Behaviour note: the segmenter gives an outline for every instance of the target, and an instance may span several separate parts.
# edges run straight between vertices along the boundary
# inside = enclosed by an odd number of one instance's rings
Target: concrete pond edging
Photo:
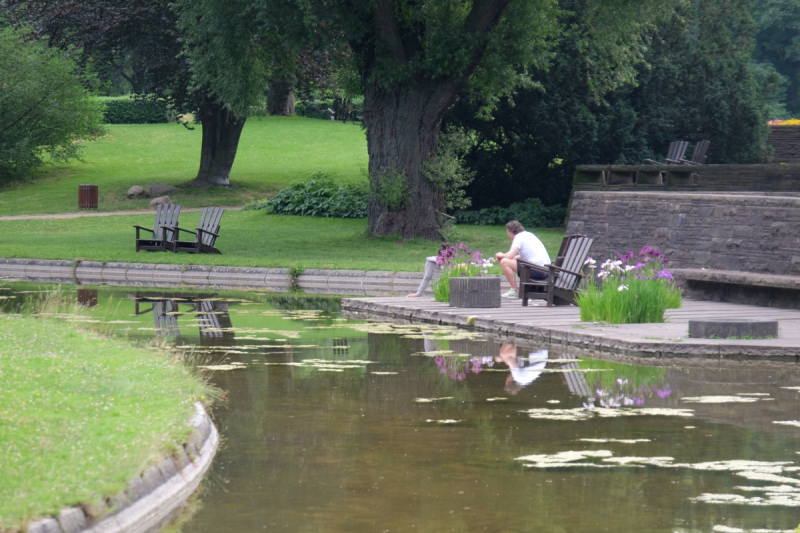
[[[99,511],[100,517],[92,517],[81,506],[62,509],[59,516],[42,519],[27,525],[25,533],[147,533],[156,532],[168,522],[176,511],[196,489],[210,465],[219,445],[219,435],[209,416],[201,404],[195,403],[195,414],[190,424],[196,428],[183,446],[179,446],[176,454],[149,468],[131,482],[126,490],[108,500],[107,512]]]
[[[162,288],[182,288],[186,287],[211,288],[220,290],[259,289],[281,292],[290,291],[293,282],[288,268],[275,268],[109,262],[0,258],[0,277],[12,280],[55,283],[96,284],[123,286],[144,286]],[[363,295],[382,294],[406,294],[416,291],[423,276],[421,272],[306,269],[294,281],[297,287],[313,294]],[[433,294],[429,287],[425,294]]]
[[[790,345],[780,341],[785,339],[745,341],[737,340],[714,340],[682,338],[677,342],[646,336],[642,338],[624,334],[624,328],[617,325],[595,325],[605,330],[599,334],[590,330],[588,324],[577,329],[562,319],[558,319],[549,324],[544,320],[537,324],[530,324],[531,315],[523,320],[499,316],[502,310],[472,309],[460,309],[455,311],[443,304],[429,303],[418,301],[412,303],[386,298],[344,298],[342,302],[343,316],[361,319],[377,318],[406,320],[467,328],[479,332],[504,337],[523,339],[549,346],[553,349],[568,348],[593,357],[601,355],[656,359],[683,359],[704,358],[730,361],[756,359],[795,363],[800,362],[800,344],[794,335]],[[654,324],[670,328],[673,334],[679,330],[681,337],[685,336],[688,324],[682,323]],[[790,310],[794,320],[800,321],[798,311]],[[652,324],[630,324],[635,328]],[[488,312],[492,317],[480,316]]]

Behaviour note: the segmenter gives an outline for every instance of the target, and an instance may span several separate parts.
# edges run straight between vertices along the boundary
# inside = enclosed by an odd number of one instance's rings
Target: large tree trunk
[[[193,182],[198,188],[205,188],[211,186],[230,187],[230,173],[236,154],[245,119],[239,119],[222,106],[216,103],[206,107],[199,112],[202,126],[202,139],[200,168],[197,176]]]
[[[430,239],[439,239],[442,220],[439,214],[445,211],[443,191],[434,186],[422,173],[423,165],[436,153],[443,114],[456,95],[456,84],[448,82],[438,83],[423,81],[411,87],[397,88],[387,90],[374,86],[368,86],[365,92],[364,118],[367,134],[370,179],[373,190],[381,191],[381,180],[393,173],[405,173],[410,199],[408,206],[399,210],[393,210],[373,194],[369,201],[368,224],[372,234],[383,236],[401,234],[403,238],[423,237]]]
[[[269,80],[269,84],[267,100],[267,111],[269,115],[278,116],[295,116],[295,98],[292,84],[286,82],[275,80]]]

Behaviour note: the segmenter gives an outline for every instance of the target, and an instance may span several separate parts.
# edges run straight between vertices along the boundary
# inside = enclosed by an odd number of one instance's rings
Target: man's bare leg
[[[517,266],[517,260],[513,259],[503,258],[500,262],[503,272],[510,285],[513,290],[518,290],[516,278]]]

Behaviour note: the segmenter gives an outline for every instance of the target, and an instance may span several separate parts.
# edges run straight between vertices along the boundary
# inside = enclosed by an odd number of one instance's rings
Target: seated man
[[[512,288],[501,296],[508,298],[518,298],[518,287],[516,273],[518,272],[517,259],[521,258],[525,261],[545,266],[551,262],[548,254],[542,242],[533,234],[524,230],[522,224],[517,221],[512,221],[506,224],[507,233],[512,242],[510,250],[505,253],[497,253],[495,257],[501,266],[504,273]],[[531,269],[531,279],[545,279],[548,275]]]

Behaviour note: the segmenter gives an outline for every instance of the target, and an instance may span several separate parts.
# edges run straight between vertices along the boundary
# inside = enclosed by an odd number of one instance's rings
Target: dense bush
[[[34,39],[30,32],[9,27],[0,28],[0,186],[11,181],[25,179],[46,161],[63,162],[72,159],[79,159],[81,146],[79,140],[102,134],[102,116],[100,106],[89,94],[82,82],[92,82],[85,75],[81,75],[77,66],[65,53],[47,46],[46,41]]]
[[[312,176],[308,181],[295,183],[279,192],[276,196],[269,199],[252,203],[244,208],[249,210],[266,209],[268,213],[292,215],[343,218],[366,218],[368,209],[369,189],[367,183],[341,186],[336,185],[330,176],[319,173]]]
[[[503,225],[512,220],[517,220],[527,228],[540,227],[560,227],[564,225],[566,209],[560,205],[545,207],[538,198],[530,198],[522,202],[515,203],[507,208],[493,207],[468,211],[456,211],[454,215],[457,223],[473,225]]]
[[[105,123],[110,124],[146,124],[165,123],[170,122],[169,109],[165,102],[147,101],[136,100],[128,96],[123,96],[119,97],[98,97],[98,99],[105,107]]]

